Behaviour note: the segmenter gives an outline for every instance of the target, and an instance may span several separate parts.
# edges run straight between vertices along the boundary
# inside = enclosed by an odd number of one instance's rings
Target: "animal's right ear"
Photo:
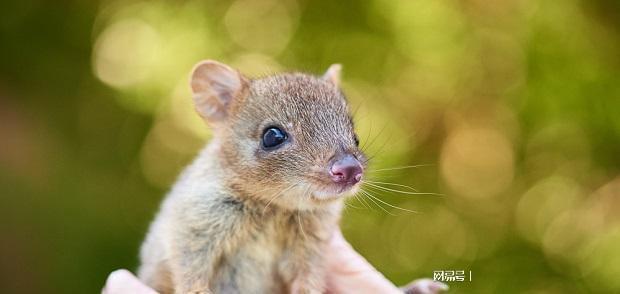
[[[191,72],[190,83],[195,108],[201,117],[208,122],[215,122],[223,120],[227,117],[231,103],[234,99],[238,99],[245,94],[249,82],[239,72],[224,64],[211,60],[205,60],[198,63]]]

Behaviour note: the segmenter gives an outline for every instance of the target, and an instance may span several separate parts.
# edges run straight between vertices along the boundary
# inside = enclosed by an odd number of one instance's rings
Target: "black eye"
[[[269,127],[264,131],[262,139],[262,144],[265,149],[272,149],[286,141],[287,137],[286,133],[280,129],[276,127]]]
[[[354,135],[354,141],[356,146],[359,147],[359,142],[360,144],[358,136],[355,134]]]

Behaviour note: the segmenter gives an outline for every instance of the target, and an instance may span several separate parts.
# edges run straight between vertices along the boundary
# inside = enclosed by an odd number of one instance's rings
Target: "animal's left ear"
[[[340,86],[341,74],[342,66],[339,64],[332,64],[325,73],[322,77],[322,79],[331,83],[335,86],[338,87]]]
[[[204,60],[196,65],[193,70],[190,78],[190,82],[195,108],[202,118],[209,123],[214,123],[226,119],[229,115],[230,109],[230,105],[236,100],[242,99],[248,86],[248,82],[246,78],[237,71],[226,65],[213,60]]]

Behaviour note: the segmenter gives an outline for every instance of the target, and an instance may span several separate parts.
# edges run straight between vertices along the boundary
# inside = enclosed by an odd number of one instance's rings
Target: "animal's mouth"
[[[320,188],[315,190],[311,195],[312,198],[319,201],[334,200],[350,195],[355,194],[359,188],[359,183],[350,183],[345,185],[339,184],[324,185]]]
[[[351,154],[345,153],[334,157],[329,163],[326,169],[319,171],[319,173],[306,175],[306,179],[313,184],[315,188],[313,193],[311,193],[311,199],[318,201],[335,200],[351,194],[356,193],[359,188],[364,172],[364,167],[357,158]]]

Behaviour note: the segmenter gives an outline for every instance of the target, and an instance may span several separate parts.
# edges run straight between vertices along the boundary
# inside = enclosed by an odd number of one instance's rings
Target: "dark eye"
[[[358,136],[355,134],[354,135],[354,141],[356,146],[359,147],[359,142],[360,144]]]
[[[278,146],[284,142],[285,142],[287,138],[287,134],[283,131],[280,129],[276,127],[270,127],[266,129],[265,130],[262,137],[262,144],[265,149],[272,149]]]

